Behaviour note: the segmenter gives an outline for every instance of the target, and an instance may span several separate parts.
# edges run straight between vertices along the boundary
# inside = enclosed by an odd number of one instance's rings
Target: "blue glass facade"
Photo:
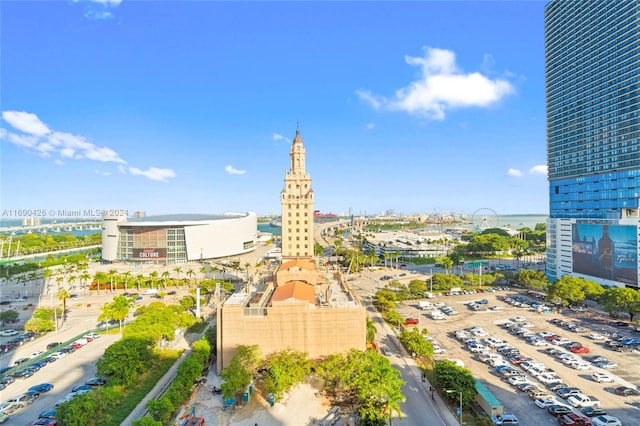
[[[623,208],[639,208],[640,190],[640,0],[553,0],[545,7],[545,46],[547,113],[547,141],[550,218],[620,219]]]

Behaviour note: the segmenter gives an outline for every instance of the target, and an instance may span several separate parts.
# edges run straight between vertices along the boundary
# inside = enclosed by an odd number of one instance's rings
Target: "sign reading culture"
[[[133,258],[139,260],[147,260],[166,259],[166,248],[147,248],[139,249],[133,248]]]
[[[635,226],[580,223],[572,224],[572,244],[573,272],[624,283],[637,285],[637,235]]]

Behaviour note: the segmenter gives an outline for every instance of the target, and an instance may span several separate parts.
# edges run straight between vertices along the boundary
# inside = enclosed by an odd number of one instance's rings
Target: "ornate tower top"
[[[295,175],[306,175],[305,164],[306,152],[304,148],[302,139],[300,135],[299,123],[297,123],[296,134],[293,140],[292,146],[290,152],[291,161],[290,174]]]

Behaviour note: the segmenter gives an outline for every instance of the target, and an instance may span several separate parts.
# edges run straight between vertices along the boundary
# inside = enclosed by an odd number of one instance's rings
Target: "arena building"
[[[116,215],[104,216],[102,224],[102,260],[108,262],[120,261],[134,264],[176,264],[243,254],[255,250],[257,243],[257,216],[253,211],[245,214],[230,213],[221,215],[180,214],[131,218]]]

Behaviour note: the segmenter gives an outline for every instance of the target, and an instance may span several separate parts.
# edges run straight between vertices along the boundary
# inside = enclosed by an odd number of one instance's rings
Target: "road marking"
[[[420,390],[417,388],[415,388],[411,386],[409,386],[409,389],[415,392],[417,392]]]

